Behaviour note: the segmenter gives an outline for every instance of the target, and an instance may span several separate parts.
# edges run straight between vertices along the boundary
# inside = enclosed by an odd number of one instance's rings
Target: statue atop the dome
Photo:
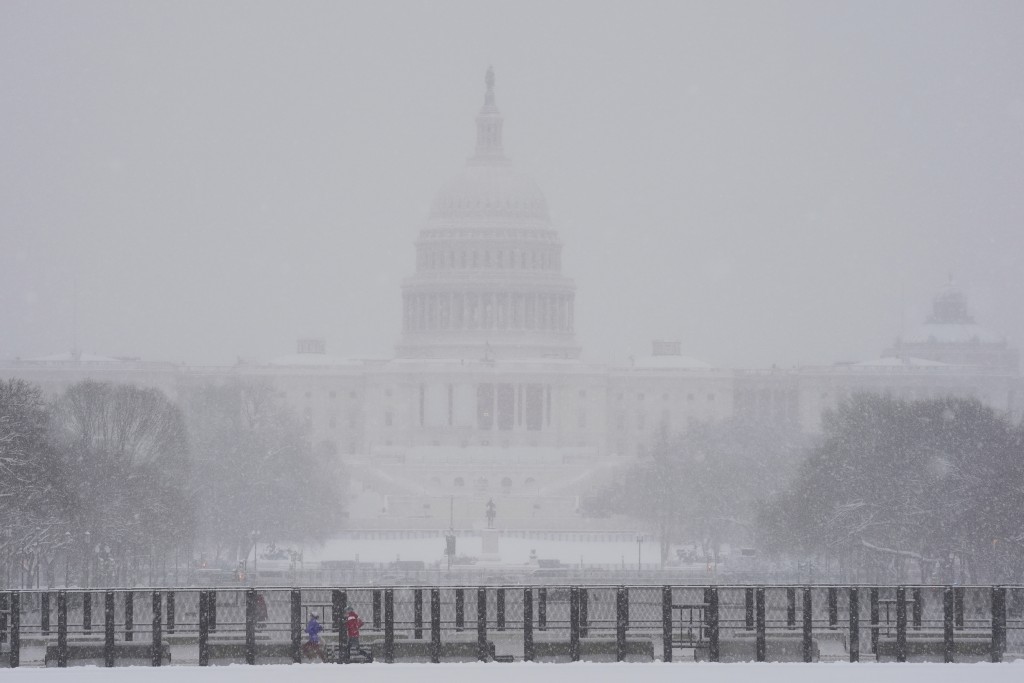
[[[495,80],[493,67],[489,65],[485,77],[486,90],[485,101],[485,105],[494,105],[494,86]]]

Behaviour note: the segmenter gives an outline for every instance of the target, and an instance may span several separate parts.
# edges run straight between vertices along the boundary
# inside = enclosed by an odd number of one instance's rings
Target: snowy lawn
[[[431,664],[380,664],[343,666],[326,664],[148,668],[140,667],[113,668],[79,667],[60,669],[24,668],[0,672],[2,683],[49,683],[57,681],[72,681],[78,683],[281,683],[285,680],[312,683],[356,679],[361,683],[417,683],[437,681],[445,683],[511,683],[521,681],[533,683],[620,683],[624,680],[664,683],[729,683],[743,681],[762,683],[947,683],[1017,682],[1024,680],[1023,661],[1001,664],[897,664],[893,663],[765,664],[607,664],[585,663],[567,664],[499,663]]]

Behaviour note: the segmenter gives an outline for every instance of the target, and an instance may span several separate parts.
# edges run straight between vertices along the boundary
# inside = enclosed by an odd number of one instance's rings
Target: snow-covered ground
[[[627,569],[636,568],[638,559],[638,545],[636,541],[596,541],[508,538],[502,537],[499,543],[499,555],[502,564],[509,565],[527,564],[533,550],[539,559],[553,559],[569,565],[624,565]],[[362,562],[385,563],[400,560],[418,560],[428,564],[444,560],[444,537],[430,538],[396,539],[336,539],[328,541],[322,546],[306,548],[304,556],[307,561],[336,560],[358,560]],[[457,554],[478,558],[482,552],[482,542],[479,536],[458,537]],[[660,550],[657,541],[646,540],[640,544],[640,561],[646,565],[658,564],[660,558]]]
[[[528,680],[532,683],[620,683],[625,679],[642,682],[728,683],[753,681],[757,683],[958,683],[1018,682],[1024,679],[1024,661],[1002,664],[784,664],[601,664],[587,663],[565,664],[498,663],[436,664],[383,664],[338,666],[331,664],[279,665],[252,666],[143,668],[135,667],[107,669],[88,667],[61,669],[4,669],[0,677],[5,683],[53,683],[59,681],[86,683],[279,683],[295,680],[305,683],[336,682],[347,677],[357,677],[360,683],[420,683],[438,681],[445,683],[510,683]]]

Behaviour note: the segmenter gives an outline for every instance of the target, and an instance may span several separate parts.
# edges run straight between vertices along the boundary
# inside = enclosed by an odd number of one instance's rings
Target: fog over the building
[[[401,281],[415,270],[413,246],[440,182],[461,170],[471,152],[486,67],[496,69],[506,154],[545,191],[553,226],[564,245],[561,271],[576,282],[576,339],[586,360],[618,362],[648,351],[651,338],[679,339],[684,352],[722,368],[872,359],[927,316],[934,294],[953,273],[978,322],[1019,344],[1024,340],[1024,191],[1024,4],[932,2],[893,3],[508,3],[4,2],[0,14],[0,358],[29,357],[80,349],[105,355],[216,364],[287,354],[297,337],[324,337],[331,354],[391,358],[402,326]]]

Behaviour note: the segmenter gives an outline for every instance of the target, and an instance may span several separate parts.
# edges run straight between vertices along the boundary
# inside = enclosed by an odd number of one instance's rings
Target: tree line
[[[326,453],[315,453],[301,424],[269,386],[239,382],[183,388],[174,402],[158,389],[91,381],[76,383],[52,400],[46,400],[38,387],[21,380],[0,381],[0,580],[9,585],[58,584],[129,585],[162,571],[165,578],[169,562],[188,567],[192,558],[206,553],[214,563],[245,557],[257,540],[323,540],[341,517],[338,492],[339,469]]]
[[[954,583],[1024,580],[1024,428],[976,400],[949,398],[906,402],[886,396],[862,395],[849,400],[825,416],[822,438],[808,452],[788,490],[766,502],[759,524],[763,537],[771,541],[768,550],[834,563],[841,576],[857,581],[910,581]]]
[[[831,580],[872,582],[905,581],[961,583],[1024,580],[1024,427],[974,399],[949,398],[915,401],[868,394],[851,397],[823,416],[823,433],[810,439],[783,425],[734,419],[695,426],[683,435],[663,435],[649,456],[583,501],[583,512],[590,515],[623,514],[642,521],[661,538],[663,563],[674,545],[689,544],[712,566],[722,545],[756,548],[761,568],[815,568],[801,574]]]

